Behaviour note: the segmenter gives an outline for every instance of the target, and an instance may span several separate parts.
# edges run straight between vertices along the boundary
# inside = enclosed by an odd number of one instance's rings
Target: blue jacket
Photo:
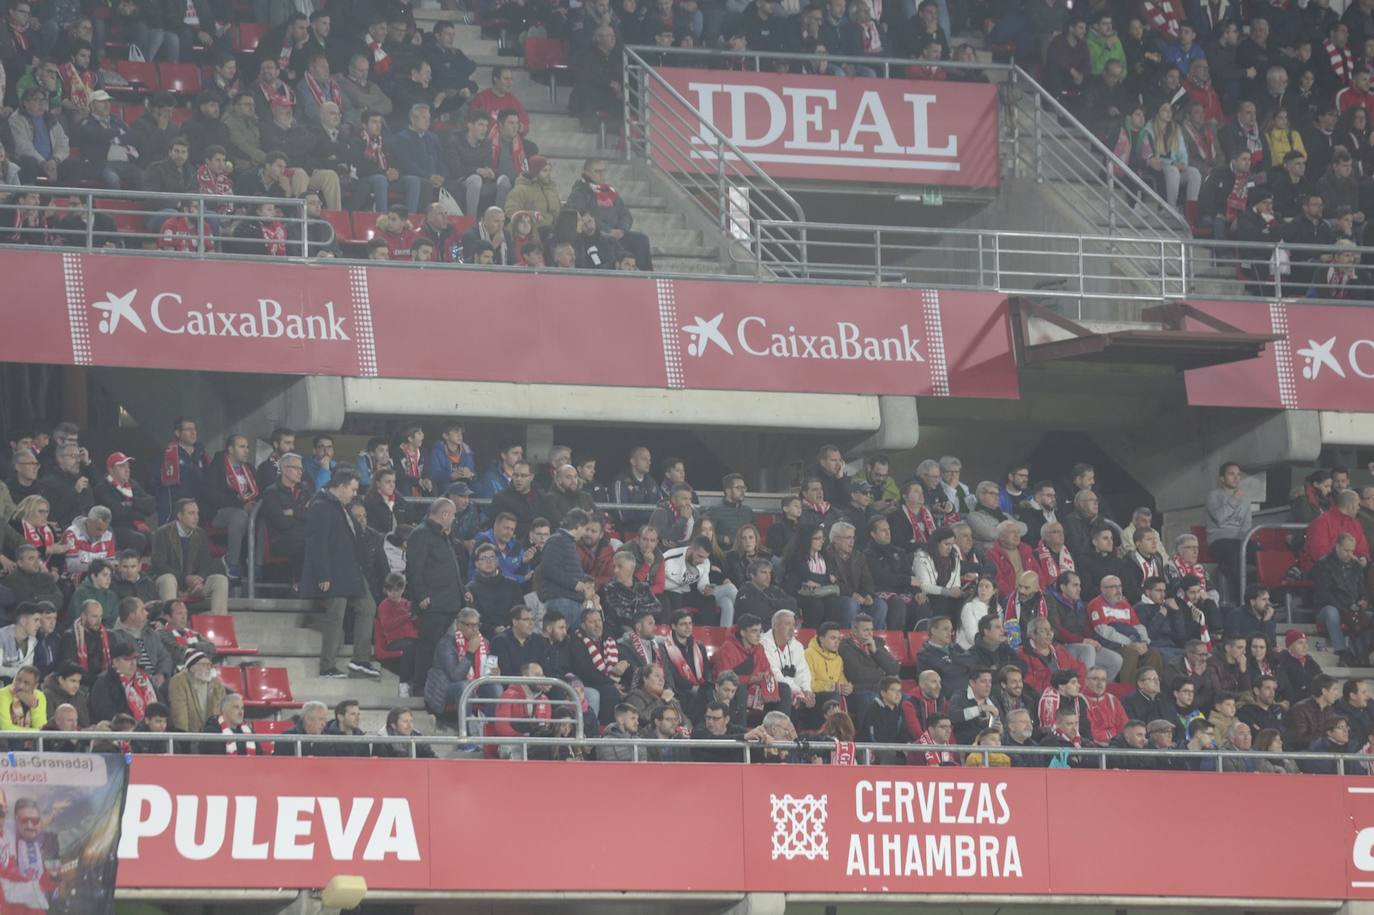
[[[1135,609],[1138,617],[1146,629],[1151,645],[1158,647],[1175,648],[1181,650],[1188,639],[1185,615],[1187,611],[1171,609],[1168,614],[1161,614],[1157,604],[1143,602],[1136,605]]]
[[[554,532],[543,548],[540,564],[540,576],[539,597],[543,601],[562,598],[580,602],[583,594],[575,589],[577,584],[589,578],[583,569],[577,545],[569,531],[560,529]]]
[[[493,462],[490,468],[474,480],[473,487],[476,497],[490,499],[510,486],[510,479],[505,475],[498,462]]]
[[[455,642],[456,624],[451,624],[440,638],[434,650],[433,664],[428,672],[424,689],[424,698],[427,709],[436,716],[441,715],[448,705],[456,703],[469,678],[472,667],[472,653],[465,653],[460,659]]]
[[[448,178],[448,169],[439,139],[433,132],[426,132],[423,136],[407,126],[394,134],[389,145],[392,165],[403,175],[414,175],[426,179],[434,175]]]
[[[434,444],[427,456],[424,468],[424,475],[434,483],[433,495],[437,496],[442,495],[447,486],[456,481],[451,478],[452,462],[444,442],[440,440]],[[475,462],[472,449],[465,444],[457,466],[467,468],[475,473]]]
[[[511,581],[522,584],[530,578],[533,569],[523,561],[523,549],[518,538],[512,537],[504,551],[496,543],[492,532],[488,530],[477,534],[474,544],[490,543],[496,547],[501,575]]]
[[[338,466],[337,460],[333,460],[327,465],[320,464],[313,455],[303,459],[304,476],[308,485],[317,492],[326,489],[334,471]]]
[[[189,454],[182,447],[177,447],[178,473],[179,484],[164,484],[159,480],[156,490],[156,499],[159,519],[163,524],[172,520],[173,508],[178,500],[184,498],[199,498],[202,493],[210,466],[210,457],[201,444],[197,443]],[[208,523],[210,519],[206,518],[203,523]]]

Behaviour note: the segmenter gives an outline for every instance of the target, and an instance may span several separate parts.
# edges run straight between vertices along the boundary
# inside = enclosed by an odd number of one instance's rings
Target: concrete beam
[[[920,439],[920,425],[916,397],[883,395],[878,398],[879,404],[880,424],[878,430],[871,436],[848,449],[846,455],[853,456],[874,453],[900,451],[915,448]]]
[[[724,911],[720,915],[783,915],[786,909],[786,896],[781,893],[750,893],[737,903]]]
[[[861,432],[878,430],[881,423],[879,397],[861,395],[667,389],[479,382],[346,378],[342,379],[344,406],[348,413],[391,415],[403,404],[408,414],[533,422],[619,423],[689,427],[711,426]]]
[[[1318,414],[1322,445],[1337,445],[1363,447],[1374,446],[1374,413],[1357,413],[1322,411]]]

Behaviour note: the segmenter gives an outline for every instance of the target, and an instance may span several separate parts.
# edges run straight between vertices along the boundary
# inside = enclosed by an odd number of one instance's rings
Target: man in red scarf
[[[173,437],[164,450],[160,464],[158,488],[156,494],[159,519],[164,523],[173,519],[175,503],[182,498],[198,498],[211,461],[203,446],[198,441],[198,429],[196,420],[184,416],[175,418],[173,426]]]
[[[244,700],[242,695],[235,693],[227,693],[221,703],[219,714],[211,716],[202,729],[204,733],[245,735],[246,739],[233,741],[206,741],[199,744],[200,754],[209,755],[254,756],[271,753],[270,745],[257,743],[253,738],[253,731],[244,719]]]
[[[589,697],[594,692],[598,694],[598,714],[602,724],[607,725],[613,720],[615,708],[628,684],[622,684],[622,678],[630,668],[630,661],[621,659],[616,641],[604,631],[604,618],[600,608],[586,607],[581,612],[581,626],[568,638],[572,672],[582,680]]]
[[[589,213],[595,217],[598,230],[616,240],[622,249],[634,253],[639,271],[653,271],[650,239],[643,233],[632,231],[634,218],[613,186],[607,182],[607,163],[605,159],[593,158],[585,161],[582,174],[571,186],[565,206],[581,213]]]
[[[739,617],[734,633],[717,651],[712,660],[715,675],[727,670],[735,672],[746,691],[746,705],[748,709],[757,710],[777,705],[780,698],[780,691],[762,641],[763,633],[762,620],[752,614],[744,613]]]
[[[97,677],[90,693],[90,708],[93,721],[107,721],[121,713],[131,715],[135,721],[142,721],[146,714],[148,706],[157,701],[158,697],[152,680],[139,664],[139,651],[133,640],[117,635],[112,642],[110,667]]]
[[[80,615],[69,630],[62,635],[60,653],[62,661],[75,661],[83,670],[82,682],[89,687],[111,664],[110,634],[102,622],[103,608],[97,600],[87,600],[81,607]]]
[[[248,527],[248,512],[261,495],[251,460],[250,442],[246,436],[235,434],[226,439],[224,450],[216,455],[207,474],[207,483],[203,499],[210,526],[227,530],[227,561],[229,577],[234,580],[242,576],[244,561],[253,559],[243,555]]]

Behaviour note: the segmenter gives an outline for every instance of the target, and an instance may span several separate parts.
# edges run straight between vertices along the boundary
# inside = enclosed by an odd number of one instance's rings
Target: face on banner
[[[0,757],[0,812],[4,821],[0,833],[0,912],[63,911],[105,915],[112,911],[121,804],[129,771],[122,754],[13,753]]]

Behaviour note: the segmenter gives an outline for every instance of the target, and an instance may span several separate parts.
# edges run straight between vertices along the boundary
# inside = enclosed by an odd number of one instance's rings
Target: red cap
[[[121,452],[114,452],[108,456],[106,463],[107,473],[112,472],[114,466],[130,462],[133,459]]]
[[[1307,635],[1303,632],[1297,629],[1289,629],[1285,634],[1285,646],[1290,649],[1296,641],[1307,639]]]

